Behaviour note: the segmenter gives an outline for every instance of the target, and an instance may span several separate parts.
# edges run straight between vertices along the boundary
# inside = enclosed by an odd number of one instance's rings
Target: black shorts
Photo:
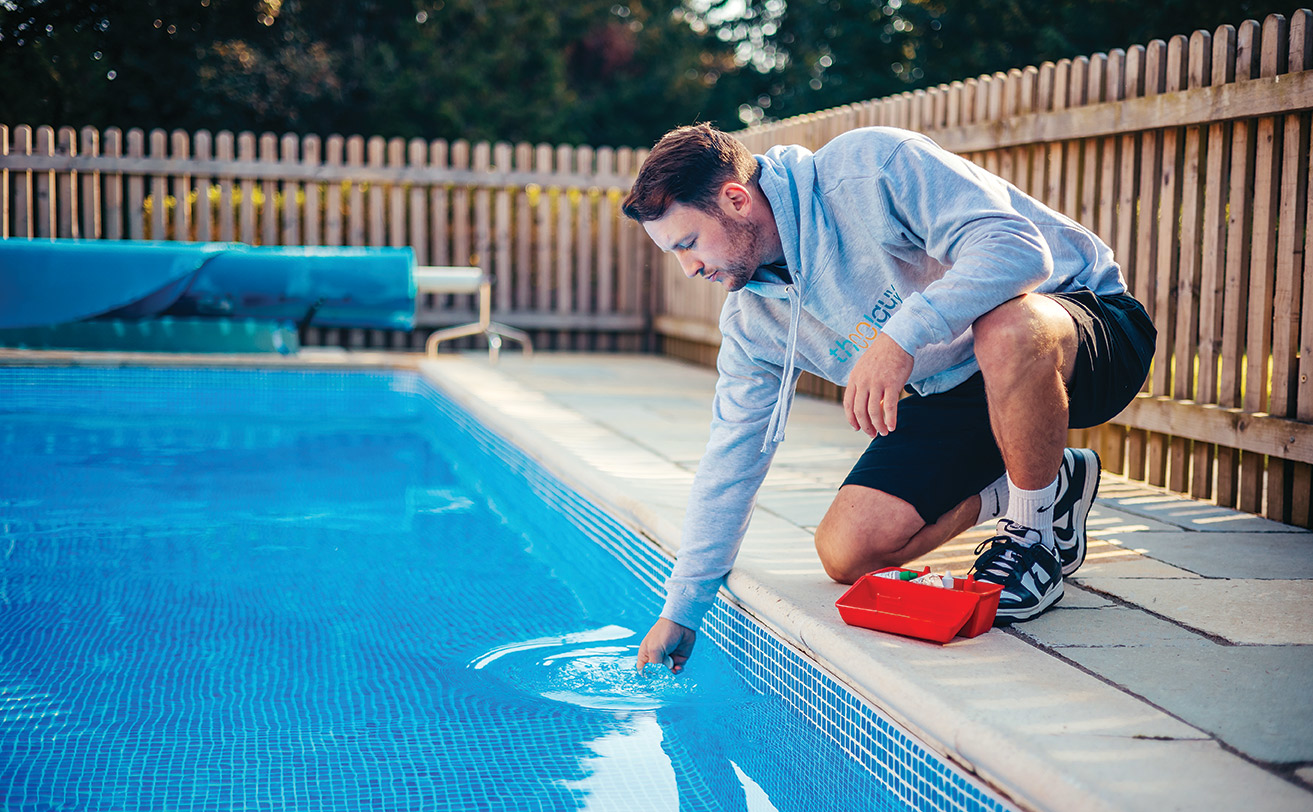
[[[990,426],[983,379],[979,373],[953,389],[927,397],[913,393],[899,401],[897,431],[873,439],[843,483],[873,488],[896,496],[912,505],[929,525],[967,498],[980,492],[1006,470]],[[1101,297],[1087,290],[1045,295],[1061,304],[1076,322],[1079,346],[1076,365],[1068,390],[1070,428],[1085,428],[1105,422],[1119,414],[1141,389],[1154,353],[1157,332],[1142,306],[1127,293]]]

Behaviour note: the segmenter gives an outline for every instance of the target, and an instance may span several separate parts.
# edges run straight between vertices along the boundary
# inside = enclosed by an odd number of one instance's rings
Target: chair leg
[[[532,341],[527,332],[499,323],[491,322],[486,331],[491,340],[492,336],[505,337],[520,342],[526,358],[532,357],[533,351]]]
[[[483,334],[489,341],[490,358],[494,363],[498,360],[502,339],[506,338],[520,342],[526,357],[532,357],[533,350],[531,338],[526,332],[498,323],[492,322],[485,325],[476,323],[443,329],[432,333],[426,341],[425,353],[430,357],[435,357],[438,344],[444,341]]]
[[[486,326],[478,323],[471,324],[442,329],[434,332],[427,338],[425,351],[428,356],[435,356],[437,347],[440,342],[458,338],[483,334]]]

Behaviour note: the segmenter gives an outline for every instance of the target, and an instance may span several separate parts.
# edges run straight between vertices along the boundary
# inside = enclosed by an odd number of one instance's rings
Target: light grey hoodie
[[[942,392],[960,384],[978,370],[970,325],[981,315],[1026,291],[1053,292],[1088,289],[1103,295],[1125,292],[1125,282],[1108,246],[1088,230],[983,169],[943,149],[921,134],[890,128],[869,128],[846,132],[815,153],[796,146],[773,148],[757,159],[761,167],[760,185],[769,202],[780,234],[788,277],[762,267],[743,290],[729,294],[719,319],[722,335],[710,438],[693,482],[678,558],[668,585],[662,616],[696,630],[738,553],[760,486],[784,432],[797,378],[802,370],[844,386],[856,359],[880,330],[915,357],[910,382],[921,395]]]

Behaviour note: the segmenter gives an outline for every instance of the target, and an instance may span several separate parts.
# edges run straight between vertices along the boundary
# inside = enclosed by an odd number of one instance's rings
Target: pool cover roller
[[[173,242],[11,238],[0,240],[0,329],[45,328],[92,320],[143,320],[167,318],[256,320],[284,325],[409,330],[413,327],[415,291],[413,251],[409,248],[263,246],[218,242]]]

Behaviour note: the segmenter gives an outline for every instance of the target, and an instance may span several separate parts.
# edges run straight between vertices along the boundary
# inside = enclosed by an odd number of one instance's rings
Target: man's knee
[[[840,583],[849,584],[864,574],[873,570],[905,563],[905,549],[910,539],[924,524],[913,508],[905,502],[887,494],[858,486],[843,486],[815,533],[816,550],[827,576]]]
[[[1003,303],[976,320],[972,326],[976,357],[985,373],[1003,367],[1024,366],[1041,360],[1050,361],[1064,371],[1073,363],[1077,341],[1075,325],[1069,313],[1053,299],[1036,294],[1026,294]]]

